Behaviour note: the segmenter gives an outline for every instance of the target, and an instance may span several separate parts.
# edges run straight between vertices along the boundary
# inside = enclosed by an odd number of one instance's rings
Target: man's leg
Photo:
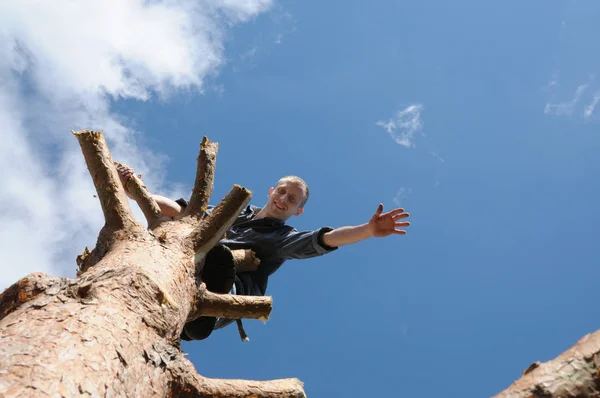
[[[207,254],[202,274],[202,279],[209,291],[217,293],[230,293],[235,294],[236,290],[235,285],[235,264],[230,249],[222,245],[217,245]],[[181,340],[202,340],[207,338],[217,326],[218,318],[204,316],[186,324],[181,335]],[[224,327],[225,325],[219,327]]]

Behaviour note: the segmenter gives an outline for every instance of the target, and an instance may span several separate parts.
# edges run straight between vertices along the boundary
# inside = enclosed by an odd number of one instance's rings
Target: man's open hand
[[[128,190],[127,187],[127,183],[130,178],[134,175],[134,169],[131,167],[125,164],[115,162],[116,168],[123,187],[127,196],[131,198],[132,198],[131,194]]]
[[[134,174],[134,169],[131,167],[127,165],[119,163],[117,163],[116,166],[118,173],[120,179],[123,185],[124,186],[125,186],[127,182]]]
[[[403,230],[411,224],[407,221],[402,221],[409,217],[409,214],[405,212],[403,208],[398,208],[383,214],[383,204],[380,203],[375,213],[369,221],[368,226],[373,237],[385,237],[394,234],[404,235],[407,231]]]

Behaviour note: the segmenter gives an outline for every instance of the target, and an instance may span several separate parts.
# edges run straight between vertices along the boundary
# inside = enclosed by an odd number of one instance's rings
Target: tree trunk
[[[558,357],[546,363],[535,362],[523,371],[523,376],[512,384],[509,388],[494,397],[497,398],[600,398],[600,329],[594,333],[586,335],[577,343]]]
[[[142,209],[148,223],[148,229],[133,219],[122,186],[101,133],[84,131],[76,133],[102,205],[106,223],[100,232],[96,248],[80,257],[81,271],[76,279],[56,278],[40,273],[30,274],[0,294],[0,397],[27,397],[32,396],[69,397],[82,395],[116,397],[195,396],[206,397],[305,397],[302,385],[296,378],[265,382],[209,379],[199,376],[179,348],[179,337],[186,321],[202,315],[267,319],[271,309],[271,299],[217,294],[207,291],[199,276],[205,255],[218,241],[250,198],[250,192],[236,185],[208,218],[201,217],[212,192],[216,146],[205,138],[201,144],[197,179],[190,202],[194,205],[176,219],[162,217],[154,200],[137,177],[131,177],[126,186]]]

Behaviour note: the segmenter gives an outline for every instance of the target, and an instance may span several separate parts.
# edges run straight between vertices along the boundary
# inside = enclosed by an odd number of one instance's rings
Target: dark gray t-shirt
[[[322,235],[334,228],[328,227],[322,227],[316,230],[299,232],[294,228],[275,218],[265,218],[254,220],[255,215],[262,209],[255,206],[249,205],[237,218],[230,229],[226,233],[226,238],[219,242],[232,249],[252,249],[260,260],[260,265],[256,271],[239,273],[236,277],[236,286],[237,294],[262,296],[266,294],[268,277],[278,270],[287,259],[303,259],[323,255],[337,249],[337,247],[329,247],[322,242]],[[187,206],[187,201],[180,199],[176,201],[183,207]],[[209,214],[215,207],[210,205],[207,210]]]

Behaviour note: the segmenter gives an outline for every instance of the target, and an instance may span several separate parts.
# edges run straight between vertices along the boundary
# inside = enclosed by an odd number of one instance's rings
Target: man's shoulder
[[[247,205],[238,216],[238,220],[241,218],[247,218],[247,219],[251,218],[261,210],[261,208],[257,206],[251,205]],[[174,201],[179,204],[183,210],[189,205],[189,201],[182,197]],[[206,209],[206,214],[210,214],[216,207],[215,205],[208,205]]]
[[[245,209],[242,212],[242,214],[249,214],[254,215],[258,213],[262,210],[262,208],[251,204],[249,205],[247,205]]]

